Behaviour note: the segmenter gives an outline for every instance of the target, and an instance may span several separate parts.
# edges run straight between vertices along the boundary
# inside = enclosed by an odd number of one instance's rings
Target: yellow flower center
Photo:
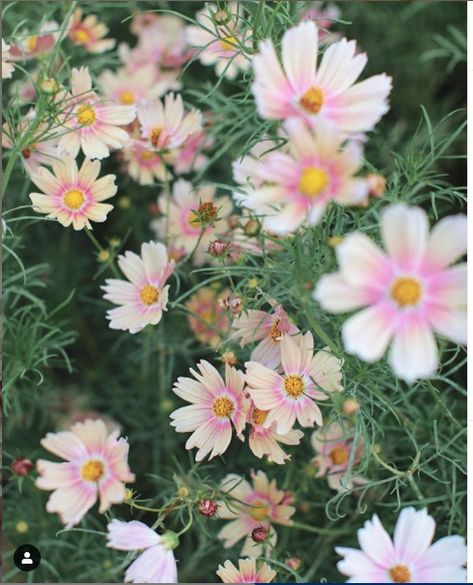
[[[393,582],[398,583],[406,583],[411,582],[411,574],[407,566],[401,564],[395,566],[389,571],[389,575]]]
[[[281,334],[281,330],[279,329],[280,319],[277,319],[272,325],[272,326],[268,334],[273,343],[278,343],[280,340]]]
[[[199,223],[199,219],[195,212],[194,211],[190,211],[188,214],[187,219],[188,224],[192,227],[196,227],[196,224]]]
[[[159,292],[157,288],[147,283],[142,289],[140,293],[140,297],[142,301],[145,305],[150,305],[155,304],[158,300],[159,296]]]
[[[129,91],[124,91],[121,93],[119,98],[121,103],[125,105],[130,105],[135,103],[135,96],[133,92],[128,90]]]
[[[268,411],[261,410],[255,407],[252,413],[252,420],[255,424],[260,425],[262,425],[265,421],[267,417],[268,413]]]
[[[284,389],[287,395],[294,399],[299,398],[303,394],[304,388],[304,381],[301,375],[287,375],[284,380]]]
[[[325,190],[328,186],[329,178],[328,173],[323,169],[315,167],[307,167],[302,173],[299,181],[298,188],[302,194],[308,197],[315,197]]]
[[[84,480],[97,482],[101,479],[104,473],[104,466],[102,462],[97,460],[88,460],[82,467],[81,472],[81,476]]]
[[[228,397],[222,396],[216,399],[213,404],[213,411],[216,416],[222,418],[230,416],[234,410],[234,404]]]
[[[95,122],[96,118],[96,114],[92,106],[88,105],[82,105],[78,106],[76,115],[78,123],[82,126],[89,126]]]
[[[420,284],[416,279],[409,277],[399,277],[394,282],[391,288],[390,292],[392,299],[396,301],[401,307],[414,305],[421,299],[422,288]]]
[[[227,36],[220,40],[221,49],[225,50],[235,50],[238,46],[237,39],[233,36]]]
[[[347,463],[348,461],[348,452],[346,448],[342,447],[335,447],[330,453],[330,457],[334,465],[343,465]]]
[[[153,151],[147,150],[145,150],[140,152],[140,158],[144,161],[148,161],[154,158],[155,154]]]
[[[162,128],[157,127],[152,129],[151,134],[150,140],[153,145],[156,146],[157,146],[159,138],[162,132]]]
[[[37,47],[38,37],[36,36],[29,36],[27,39],[26,43],[26,47],[28,52],[34,52]]]
[[[78,210],[83,204],[85,200],[84,194],[81,190],[77,189],[71,189],[65,193],[63,198],[63,202],[65,206],[72,210]]]
[[[252,505],[253,506],[250,511],[250,516],[257,521],[261,521],[267,519],[269,515],[269,508],[266,502],[262,500],[255,500]]]
[[[91,37],[88,31],[82,28],[80,28],[71,32],[71,37],[76,43],[81,44],[86,44],[90,41]]]
[[[314,87],[310,87],[302,96],[299,101],[300,106],[307,112],[310,114],[317,114],[321,109],[324,103],[324,94],[321,88]]]

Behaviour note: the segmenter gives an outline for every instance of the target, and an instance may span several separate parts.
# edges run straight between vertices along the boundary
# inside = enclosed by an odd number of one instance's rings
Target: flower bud
[[[178,490],[178,494],[180,498],[186,498],[189,494],[190,493],[188,487],[186,486],[180,486]]]
[[[161,537],[161,544],[165,550],[172,550],[176,548],[179,544],[179,537],[174,531],[166,530]]]
[[[233,351],[227,351],[222,354],[220,358],[222,362],[231,366],[236,366],[237,362],[238,364],[238,359],[236,355]]]
[[[285,560],[286,567],[287,566],[294,571],[298,571],[300,567],[302,562],[300,558],[296,557],[291,557]]]
[[[22,457],[18,457],[12,461],[11,465],[11,469],[14,474],[20,477],[27,476],[33,468],[33,463],[29,459]]]
[[[201,515],[209,517],[213,517],[217,513],[218,505],[214,500],[208,498],[201,500],[198,504],[198,510]]]
[[[154,217],[158,216],[160,212],[159,207],[157,203],[150,203],[148,206],[148,212],[150,216]]]
[[[243,229],[245,234],[246,235],[250,237],[258,235],[260,231],[261,227],[261,223],[256,219],[250,219],[245,225]]]
[[[231,16],[227,11],[223,10],[218,10],[213,16],[213,18],[214,22],[218,25],[223,25],[227,23],[230,20]]]
[[[265,542],[269,535],[269,528],[262,525],[260,525],[253,529],[252,533],[251,534],[252,540],[257,543],[261,543]]]
[[[43,93],[50,95],[55,94],[59,91],[60,87],[59,83],[55,79],[51,78],[45,78],[40,84],[40,88]]]
[[[216,240],[210,243],[208,251],[211,256],[216,257],[221,257],[227,254],[228,249],[230,244],[229,243],[221,240]]]
[[[343,240],[343,237],[341,236],[333,236],[328,239],[328,244],[333,248],[334,248],[340,244]]]
[[[381,197],[385,193],[387,184],[386,178],[379,174],[370,174],[366,177],[368,182],[369,190],[369,195],[376,197]]]
[[[358,401],[354,399],[346,399],[343,404],[342,408],[345,415],[349,416],[354,414],[359,411],[360,407],[360,405]]]
[[[29,526],[26,521],[21,520],[16,523],[15,528],[16,532],[20,534],[26,534],[29,530]]]

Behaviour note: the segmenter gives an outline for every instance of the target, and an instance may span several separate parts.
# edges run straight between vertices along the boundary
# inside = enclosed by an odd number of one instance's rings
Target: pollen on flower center
[[[158,127],[152,129],[151,134],[150,140],[153,145],[156,146],[157,146],[159,138],[161,134],[163,129]]]
[[[119,98],[121,103],[125,105],[130,105],[135,103],[135,96],[133,92],[129,90],[125,90],[120,94]]]
[[[64,194],[63,198],[63,202],[65,206],[72,210],[78,210],[83,204],[85,200],[84,194],[81,190],[77,189],[71,189]]]
[[[84,29],[76,29],[71,32],[72,39],[77,43],[81,44],[85,44],[89,42],[91,39],[89,32]]]
[[[330,457],[334,465],[345,465],[348,461],[348,454],[347,450],[343,447],[335,447],[330,453]]]
[[[268,413],[268,411],[261,410],[257,408],[254,408],[253,412],[251,417],[253,422],[254,423],[258,425],[262,425],[265,421],[267,417]]]
[[[220,40],[221,49],[225,50],[235,50],[238,46],[237,39],[233,36],[227,36]]]
[[[89,126],[94,123],[96,119],[96,115],[95,111],[92,106],[88,104],[78,106],[76,115],[78,123],[82,126]]]
[[[324,94],[321,88],[314,87],[310,87],[302,96],[299,101],[300,106],[306,111],[311,114],[317,114],[321,109],[324,103]]]
[[[328,173],[323,169],[316,167],[307,167],[302,173],[298,185],[299,192],[308,197],[315,197],[326,189],[329,181]]]
[[[151,305],[157,302],[159,297],[159,293],[157,288],[147,283],[142,289],[140,293],[140,297],[142,301],[145,305]]]
[[[140,152],[140,156],[141,160],[146,161],[148,161],[155,157],[155,152],[148,150],[144,150]]]
[[[90,460],[83,464],[81,471],[81,476],[84,480],[97,482],[103,477],[104,471],[104,466],[102,462],[97,460]]]
[[[407,566],[401,564],[395,566],[389,571],[389,575],[393,582],[398,583],[406,583],[411,582],[411,575],[409,570]]]
[[[304,390],[304,381],[301,375],[287,375],[284,380],[284,389],[287,395],[295,399],[299,397],[303,394]]]
[[[26,45],[28,52],[33,52],[37,48],[38,38],[37,36],[33,35],[34,36],[30,36],[27,38]]]
[[[222,418],[227,417],[231,415],[234,409],[234,404],[229,398],[225,396],[221,396],[216,399],[213,404],[213,411],[216,416]]]
[[[269,515],[269,508],[266,502],[262,500],[255,500],[252,504],[253,507],[251,508],[250,513],[253,519],[260,521],[267,519]]]
[[[394,282],[390,291],[391,297],[401,306],[409,306],[414,305],[421,299],[422,288],[420,284],[416,279],[409,277],[399,277]]]
[[[270,330],[269,332],[269,336],[273,343],[278,343],[280,340],[281,334],[281,330],[279,329],[280,319],[277,319],[272,325]]]

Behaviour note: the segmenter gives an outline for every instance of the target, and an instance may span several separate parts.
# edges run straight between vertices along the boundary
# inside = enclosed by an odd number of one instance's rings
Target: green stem
[[[273,523],[294,528],[321,535],[337,536],[346,534],[350,533],[350,529],[335,529],[333,530],[325,528],[320,528],[302,523],[297,522],[293,522],[289,525],[284,524],[272,521]]]

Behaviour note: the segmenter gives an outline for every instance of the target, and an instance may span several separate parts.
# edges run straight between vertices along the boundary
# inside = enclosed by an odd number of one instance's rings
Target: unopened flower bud
[[[51,95],[55,94],[59,91],[60,87],[59,83],[54,79],[52,78],[48,78],[43,80],[40,84],[40,90],[46,94]]]
[[[229,243],[221,240],[216,240],[210,243],[208,251],[211,256],[216,257],[221,257],[227,254],[228,249],[230,244]]]
[[[21,520],[16,523],[15,528],[16,532],[20,534],[26,534],[29,530],[29,526],[26,521]]]
[[[340,244],[343,240],[343,237],[341,236],[333,236],[328,239],[328,244],[333,248],[334,248]]]
[[[250,237],[255,236],[259,234],[261,228],[261,224],[258,220],[254,219],[250,219],[245,225],[243,229],[244,229],[245,236],[246,235]]]
[[[178,490],[178,494],[180,498],[186,498],[189,494],[189,490],[187,486],[181,486]]]
[[[262,525],[260,525],[253,529],[251,536],[254,542],[259,543],[265,542],[269,535],[269,528]]]
[[[291,557],[285,560],[286,567],[287,566],[294,571],[298,571],[300,567],[302,562],[300,558],[296,557]]]
[[[376,197],[381,197],[385,193],[387,184],[386,178],[379,174],[370,174],[365,178],[367,178],[369,189],[369,195]]]
[[[249,280],[248,278],[247,284],[248,288],[253,289],[257,287],[258,285],[258,280],[255,278],[250,278]]]
[[[355,414],[360,409],[360,405],[358,401],[354,399],[346,399],[343,404],[342,408],[345,415],[349,416]]]
[[[23,477],[29,474],[29,473],[33,468],[33,463],[29,459],[22,457],[18,457],[12,461],[11,465],[11,469],[14,474],[20,477]]]
[[[165,550],[172,550],[176,548],[179,544],[179,538],[177,534],[172,531],[168,530],[164,532],[161,538],[161,544]]]
[[[213,517],[217,513],[218,505],[214,500],[208,498],[201,500],[198,504],[198,510],[201,515],[209,517]]]
[[[149,215],[153,217],[158,216],[160,212],[159,207],[157,203],[150,203],[148,206],[148,211]]]
[[[110,258],[110,253],[108,250],[104,249],[103,249],[97,254],[97,258],[99,262],[107,262]]]
[[[227,23],[230,20],[231,16],[227,11],[223,10],[219,10],[213,15],[213,19],[215,23],[219,25],[223,25]]]
[[[230,300],[230,303],[229,307],[231,312],[235,315],[240,313],[243,309],[243,302],[241,298],[242,297],[235,297]]]
[[[221,360],[222,362],[231,366],[236,366],[237,362],[238,364],[238,359],[236,355],[233,351],[225,351],[221,356]]]

